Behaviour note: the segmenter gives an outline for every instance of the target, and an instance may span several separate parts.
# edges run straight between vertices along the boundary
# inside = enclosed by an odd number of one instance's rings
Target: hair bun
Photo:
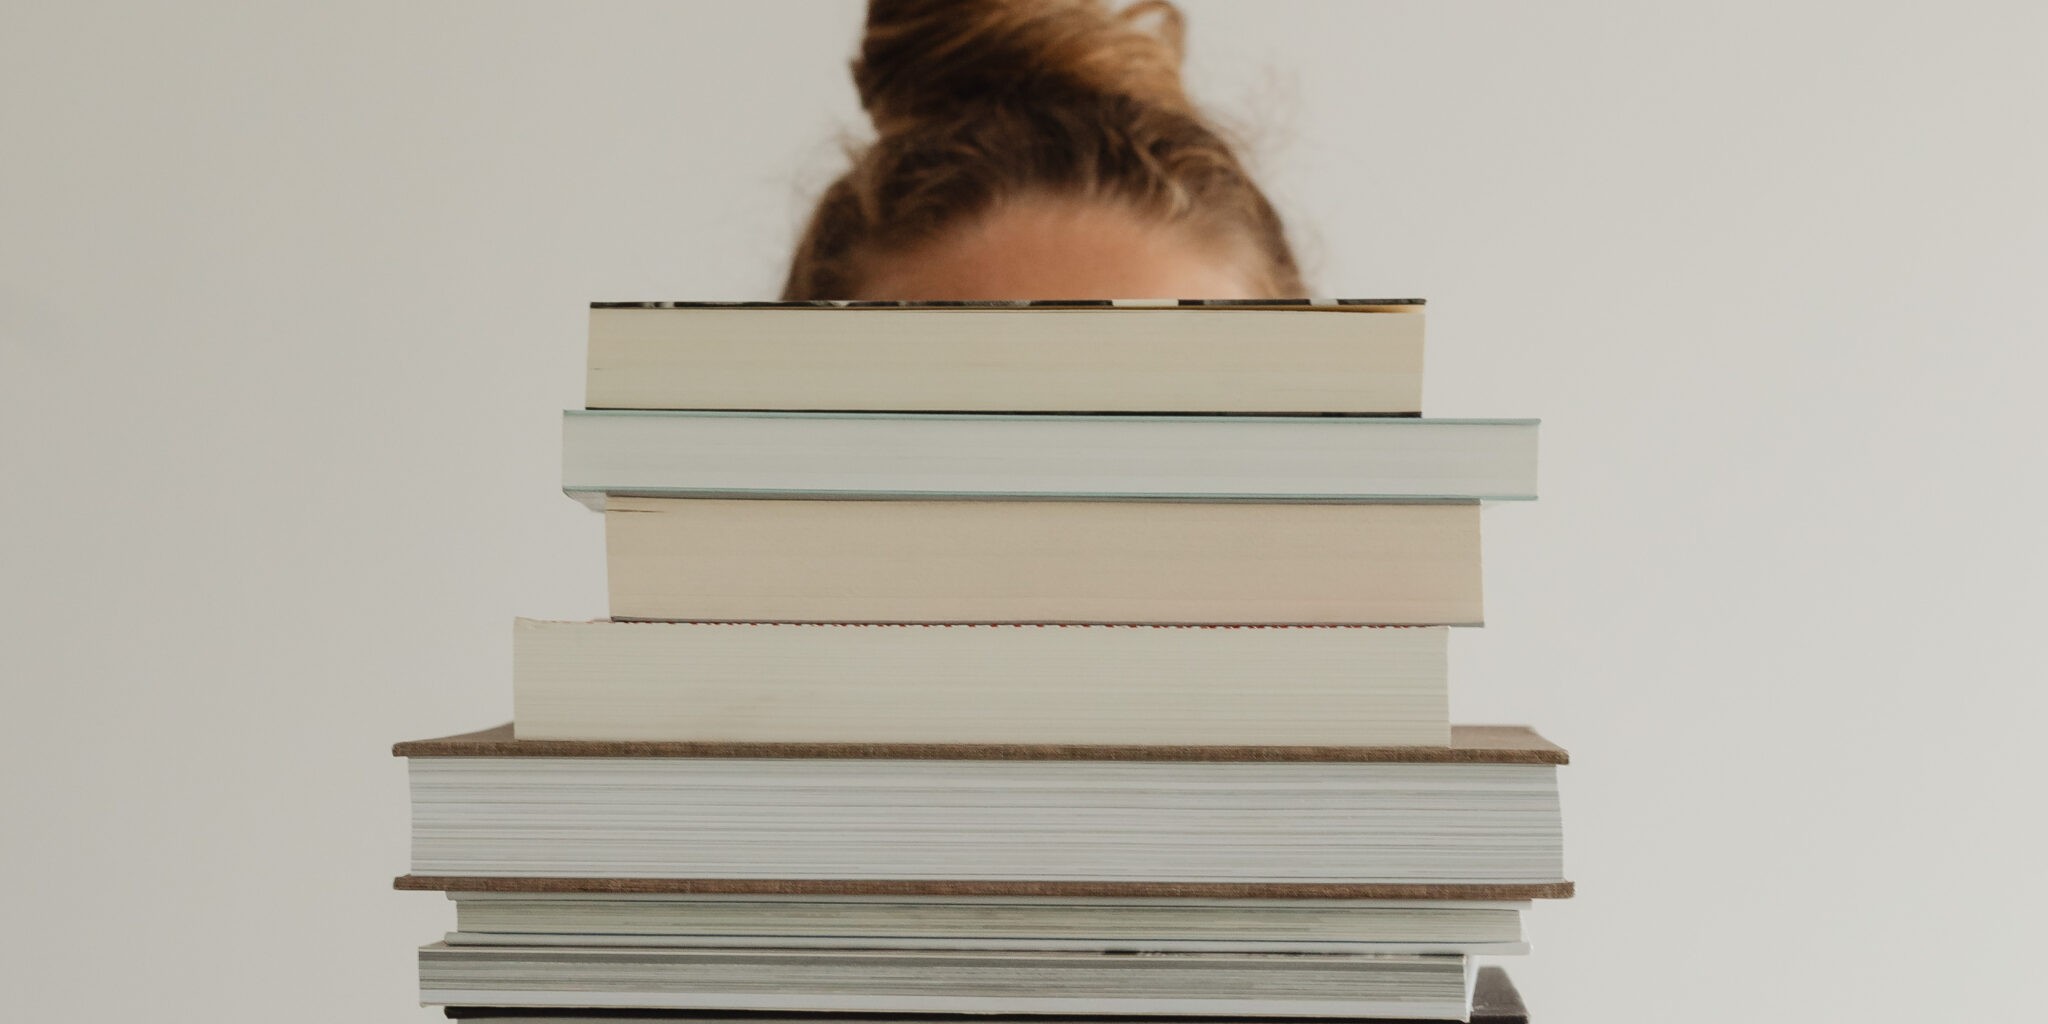
[[[886,135],[925,121],[948,117],[982,104],[1094,95],[1121,96],[1150,105],[1191,113],[1181,78],[1184,26],[1179,12],[1168,0],[1143,0],[1115,12],[1101,0],[870,0],[865,34],[852,73],[862,102],[878,131]]]

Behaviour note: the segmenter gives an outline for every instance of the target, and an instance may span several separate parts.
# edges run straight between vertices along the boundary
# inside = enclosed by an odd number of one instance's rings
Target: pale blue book
[[[1439,419],[1364,416],[1070,415],[744,412],[717,411],[573,410],[564,413],[563,490],[594,508],[603,509],[606,496],[721,497],[1367,502],[1457,502],[1527,500],[1536,497],[1538,424],[1534,419]]]

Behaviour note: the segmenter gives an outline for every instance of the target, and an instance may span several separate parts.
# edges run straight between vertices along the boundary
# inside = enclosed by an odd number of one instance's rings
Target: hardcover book
[[[408,758],[413,796],[413,871],[399,887],[486,892],[639,892],[879,895],[1345,898],[1518,900],[1566,895],[1556,774],[1566,753],[1522,726],[1461,726],[1447,747],[1238,747],[602,742],[515,739],[503,725],[485,732],[398,745],[393,752]]]

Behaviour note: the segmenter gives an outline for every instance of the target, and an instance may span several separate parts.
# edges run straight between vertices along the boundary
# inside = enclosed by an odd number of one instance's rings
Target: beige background
[[[2044,709],[2041,382],[2048,238],[2043,7],[2028,3],[1190,3],[1195,89],[1249,131],[1323,292],[1431,299],[1430,412],[1545,417],[1543,502],[1488,511],[1490,628],[1453,636],[1454,704],[1461,720],[1534,722],[1576,755],[1567,777],[1568,863],[1583,896],[1534,913],[1535,955],[1510,965],[1542,1022],[2020,1019],[2043,956],[2039,730]],[[807,197],[836,167],[833,133],[860,124],[843,70],[860,12],[857,3],[16,3],[0,8],[0,709],[6,903],[0,987],[16,1020],[415,1021],[412,950],[453,921],[438,897],[387,890],[406,863],[406,791],[388,743],[505,719],[511,618],[602,613],[600,521],[557,492],[557,410],[580,401],[581,305],[589,299],[769,296]]]

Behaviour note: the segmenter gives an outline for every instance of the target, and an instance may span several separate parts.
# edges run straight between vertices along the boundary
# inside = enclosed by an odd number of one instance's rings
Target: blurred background
[[[1192,91],[1244,138],[1323,295],[1428,297],[1430,415],[1543,417],[1543,501],[1487,511],[1489,627],[1453,635],[1453,707],[1459,721],[1530,722],[1564,746],[1567,864],[1581,895],[1531,915],[1535,954],[1508,964],[1539,1022],[2021,1019],[2043,957],[2043,623],[2048,617],[2040,379],[2046,369],[2048,8],[2022,3],[1471,4],[1187,0]],[[15,3],[0,9],[0,707],[0,864],[10,885],[0,984],[21,1020],[420,1021],[412,951],[453,925],[440,896],[389,890],[407,866],[407,792],[391,743],[507,720],[511,619],[604,613],[600,520],[558,493],[558,412],[581,404],[585,302],[773,297],[807,205],[866,128],[845,73],[864,9],[856,0],[731,3]]]

